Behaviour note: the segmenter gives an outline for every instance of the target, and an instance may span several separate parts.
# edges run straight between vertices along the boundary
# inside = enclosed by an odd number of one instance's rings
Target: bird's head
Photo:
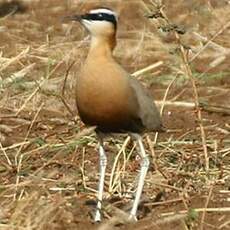
[[[93,36],[112,36],[116,34],[117,24],[117,14],[112,10],[108,8],[94,8],[83,14],[70,16],[65,17],[65,19],[74,21],[78,21],[88,30],[92,37]]]

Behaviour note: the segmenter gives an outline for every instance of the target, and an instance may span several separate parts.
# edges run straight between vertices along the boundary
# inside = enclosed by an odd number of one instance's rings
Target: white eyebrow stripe
[[[96,14],[99,13],[104,13],[108,14],[113,15],[117,18],[117,14],[113,11],[108,9],[100,8],[91,10],[90,9],[90,13]]]

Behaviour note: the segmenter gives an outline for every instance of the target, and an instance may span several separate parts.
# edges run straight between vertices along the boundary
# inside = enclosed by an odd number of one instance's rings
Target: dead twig
[[[199,102],[199,106],[204,110],[209,112],[222,113],[224,115],[230,115],[230,107],[218,105],[210,104]]]
[[[21,154],[22,149],[24,146],[25,145],[21,145],[18,150],[16,154],[15,155],[15,164],[17,167],[17,172],[18,174],[16,178],[16,183],[14,196],[13,197],[15,201],[16,199],[18,188],[18,186],[17,186],[19,183],[20,177],[19,173],[21,169],[22,166],[23,154]],[[28,130],[24,139],[24,144],[28,138],[34,124],[36,120],[44,105],[44,103],[42,103],[38,109],[34,117]]]
[[[148,72],[162,65],[163,65],[163,61],[159,61],[142,69],[135,71],[137,72],[132,73],[132,76],[137,77],[146,73],[147,72]]]
[[[75,63],[77,61],[73,61],[68,67],[66,71],[63,83],[61,94],[60,96],[61,100],[71,115],[74,117],[75,115],[74,113],[68,104],[65,99],[65,90],[67,79],[69,75],[69,73],[71,69]]]
[[[202,214],[201,221],[200,230],[203,230],[204,228],[204,222],[206,214],[206,211],[211,198],[212,193],[213,189],[214,186],[212,184],[209,190],[209,193],[205,204],[204,211]]]
[[[230,213],[230,207],[221,207],[219,208],[197,208],[193,209],[194,211],[198,213],[202,212],[202,214],[205,210],[208,214],[208,212],[211,213]],[[162,217],[175,215],[178,214],[185,214],[189,212],[189,210],[183,210],[174,212],[162,213],[161,215]]]
[[[177,40],[180,47],[180,50],[184,66],[185,70],[185,74],[187,75],[190,80],[192,84],[193,89],[193,93],[197,116],[201,133],[201,136],[204,154],[205,160],[205,168],[208,173],[209,170],[209,160],[207,147],[206,142],[206,136],[202,122],[202,115],[201,110],[199,106],[199,97],[198,92],[195,81],[194,77],[193,77],[191,69],[189,65],[188,56],[186,51],[180,40],[180,39],[179,35],[175,32],[175,36]]]
[[[201,53],[202,52],[211,44],[213,44],[213,40],[216,38],[227,29],[230,25],[230,21],[229,21],[223,26],[221,26],[221,29],[220,29],[215,33],[213,37],[208,40],[206,40],[207,43],[201,48],[203,49],[199,49],[201,50],[195,54],[189,61],[189,63],[193,62]]]

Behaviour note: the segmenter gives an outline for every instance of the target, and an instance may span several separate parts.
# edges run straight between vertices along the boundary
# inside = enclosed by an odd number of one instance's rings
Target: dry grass
[[[229,103],[230,93],[228,76],[230,51],[229,32],[230,21],[228,1],[178,1],[172,5],[171,1],[164,1],[164,5],[157,1],[136,1],[97,1],[100,5],[113,6],[120,14],[120,24],[118,32],[118,46],[115,53],[120,63],[149,87],[155,88],[155,97],[162,109],[163,119],[169,130],[166,134],[146,136],[146,146],[152,159],[153,167],[148,174],[146,181],[145,192],[139,215],[143,218],[137,223],[124,229],[148,229],[177,228],[172,224],[179,223],[177,229],[228,229],[230,225],[229,220],[230,142]],[[84,38],[86,33],[76,24],[62,24],[61,17],[94,5],[96,1],[46,1],[28,1],[24,1],[28,11],[13,15],[9,14],[0,18],[0,183],[0,229],[93,229],[97,227],[91,224],[89,213],[94,209],[86,206],[84,202],[94,198],[97,181],[97,142],[92,129],[85,129],[78,118],[73,95],[76,76],[87,52],[88,38]],[[117,197],[117,201],[105,202],[104,215],[111,219],[98,229],[112,229],[115,224],[120,223],[125,224],[121,210],[114,208],[129,209],[139,165],[138,158],[133,157],[135,150],[130,140],[122,137],[118,140],[108,139],[107,146],[111,161],[106,177],[106,199]],[[185,29],[185,35],[178,34]]]

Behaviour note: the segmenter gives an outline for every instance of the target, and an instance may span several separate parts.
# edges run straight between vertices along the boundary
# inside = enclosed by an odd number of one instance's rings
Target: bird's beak
[[[81,22],[82,18],[82,15],[74,15],[70,16],[66,16],[62,18],[62,22],[76,21]]]

